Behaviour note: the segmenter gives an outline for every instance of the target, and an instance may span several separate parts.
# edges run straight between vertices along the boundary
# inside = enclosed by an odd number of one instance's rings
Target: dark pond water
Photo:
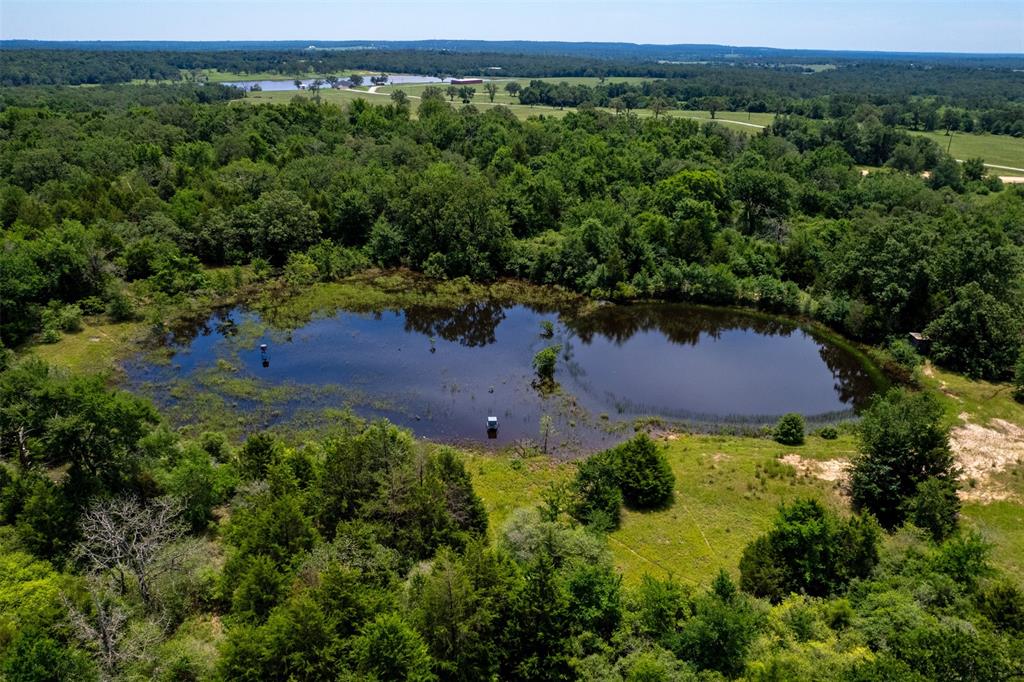
[[[728,423],[751,425],[770,423],[781,414],[795,410],[818,422],[850,415],[876,388],[864,366],[849,352],[814,337],[790,322],[766,319],[733,311],[676,305],[606,306],[580,317],[516,305],[480,302],[453,309],[415,308],[374,313],[338,312],[290,332],[272,331],[255,312],[239,308],[218,313],[199,326],[167,339],[172,355],[169,363],[150,364],[141,357],[127,366],[129,385],[170,406],[210,391],[243,410],[272,403],[270,422],[285,421],[305,409],[347,406],[362,417],[385,416],[425,437],[452,442],[508,443],[521,439],[539,440],[541,415],[552,417],[551,444],[559,450],[587,449],[624,439],[638,417],[653,417],[690,426]],[[560,391],[538,391],[531,363],[536,352],[552,344],[562,345],[555,376]],[[485,419],[492,415],[499,418],[497,439],[488,441]],[[541,321],[554,322],[553,338],[542,338]]]

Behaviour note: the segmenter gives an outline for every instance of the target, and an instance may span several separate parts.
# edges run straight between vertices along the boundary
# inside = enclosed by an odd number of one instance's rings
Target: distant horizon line
[[[919,50],[886,50],[855,48],[782,47],[762,45],[738,45],[719,43],[640,43],[628,41],[577,41],[510,39],[440,38],[339,40],[335,39],[182,39],[74,39],[8,38],[0,38],[0,47],[8,44],[95,45],[108,45],[173,44],[177,45],[252,44],[287,44],[306,49],[310,47],[341,45],[358,48],[363,43],[370,50],[377,44],[446,43],[504,44],[515,43],[539,45],[610,46],[628,46],[658,48],[717,48],[782,52],[802,52],[822,54],[851,54],[946,56],[944,55],[995,57],[1024,57],[1024,52],[995,52]]]

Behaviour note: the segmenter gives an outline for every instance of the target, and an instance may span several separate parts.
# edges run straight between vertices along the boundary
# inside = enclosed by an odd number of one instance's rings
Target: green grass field
[[[720,568],[736,574],[744,546],[770,527],[779,504],[803,495],[819,499],[846,515],[850,508],[838,482],[829,480],[840,462],[848,461],[857,451],[857,438],[847,435],[831,442],[810,436],[804,446],[788,447],[767,439],[705,435],[682,435],[662,442],[676,477],[675,500],[668,509],[651,512],[624,511],[621,526],[608,537],[615,564],[629,584],[638,581],[645,573],[662,576],[671,575],[691,584],[708,585]],[[514,509],[539,505],[548,486],[570,480],[576,465],[541,457],[521,459],[505,454],[493,455],[468,452],[465,457],[476,488],[488,510],[494,538]],[[1024,494],[1024,466],[1018,465],[1002,474],[1016,498],[985,503],[966,502],[962,513],[964,526],[977,530],[993,544],[992,562],[1018,580],[1024,578],[1024,506],[1019,502]],[[778,462],[782,456],[799,455],[799,468]]]
[[[721,567],[735,574],[745,545],[768,528],[779,504],[801,495],[821,499],[845,515],[850,507],[835,479],[840,464],[857,454],[857,437],[847,434],[832,442],[811,436],[802,447],[788,447],[760,438],[701,435],[679,435],[662,441],[676,477],[675,501],[668,509],[654,512],[624,511],[621,527],[608,537],[615,563],[627,582],[635,582],[645,573],[674,576],[690,583],[707,584]],[[512,456],[467,453],[475,485],[489,511],[493,535],[497,533],[513,509],[538,505],[547,486],[571,479],[576,465],[539,457],[520,460]],[[981,485],[1000,492],[1001,499],[980,500],[973,497],[965,501],[962,512],[963,526],[979,531],[992,545],[992,563],[1017,580],[1024,580],[1024,460],[1019,459]],[[940,396],[952,425],[972,424],[986,426],[999,419],[1024,429],[1024,406],[1012,400],[1009,385],[972,380],[928,366],[922,378],[925,387]],[[782,456],[798,454],[798,469],[777,462]]]
[[[83,328],[80,332],[62,334],[60,341],[53,344],[43,344],[32,347],[30,352],[53,365],[65,368],[73,372],[102,373],[113,371],[116,367],[117,361],[125,357],[135,350],[146,332],[146,325],[141,322],[111,323],[101,318],[87,318],[83,324]]]
[[[779,503],[799,495],[808,495],[837,506],[842,503],[833,483],[800,474],[790,466],[774,464],[778,457],[795,452],[809,460],[847,459],[856,447],[849,436],[830,442],[811,436],[806,445],[798,448],[785,447],[766,439],[704,435],[683,435],[662,441],[676,477],[675,501],[668,509],[651,512],[624,511],[620,528],[608,537],[615,563],[628,583],[637,581],[645,572],[662,576],[671,574],[691,584],[707,584],[721,567],[735,573],[745,544],[769,527]],[[571,479],[576,465],[540,457],[520,459],[507,455],[469,454],[468,468],[474,476],[474,484],[489,511],[493,535],[498,533],[512,510],[539,504],[548,485]],[[774,476],[765,474],[766,465]]]
[[[998,175],[1024,175],[1024,138],[1017,138],[1005,135],[996,135],[984,133],[954,133],[951,137],[942,132],[912,132],[933,139],[944,151],[948,148],[951,155],[960,160],[977,157],[984,159],[986,163],[1022,170],[1016,171],[1001,169],[994,169]]]

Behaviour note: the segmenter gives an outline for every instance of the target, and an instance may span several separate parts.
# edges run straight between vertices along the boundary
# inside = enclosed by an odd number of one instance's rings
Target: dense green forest
[[[972,378],[1015,382],[1024,401],[1024,185],[1004,185],[976,158],[959,164],[931,141],[901,129],[928,126],[919,95],[936,114],[955,108],[976,127],[990,109],[1020,121],[1019,74],[952,78],[940,65],[880,86],[883,65],[835,70],[822,78],[783,71],[664,65],[665,82],[585,88],[581,104],[610,104],[612,99],[732,97],[731,107],[760,100],[775,112],[778,93],[794,85],[776,122],[753,137],[708,122],[581,108],[564,116],[518,120],[506,109],[453,104],[442,89],[426,90],[414,117],[406,97],[377,106],[359,98],[341,107],[301,96],[283,105],[245,105],[236,89],[211,85],[21,86],[0,92],[0,673],[5,680],[726,680],[1011,680],[1024,678],[1024,589],[994,567],[991,543],[960,521],[962,473],[939,392],[912,390],[920,355],[906,340],[909,331],[927,334],[934,363]],[[670,575],[626,582],[613,566],[609,538],[628,513],[687,512],[661,442],[642,433],[576,464],[569,480],[543,490],[541,503],[492,523],[462,451],[422,441],[387,422],[344,417],[323,437],[286,439],[258,431],[235,443],[217,431],[184,436],[146,400],[110,385],[109,377],[70,372],[32,357],[30,350],[80,328],[84,318],[145,322],[163,334],[168,317],[251,283],[278,280],[298,288],[372,268],[410,268],[433,280],[514,278],[615,302],[668,300],[746,307],[812,321],[881,350],[898,382],[843,431],[854,453],[843,510],[801,495],[782,503],[764,534],[749,538],[738,564],[696,585]],[[23,52],[2,50],[0,70],[42,84],[170,78],[197,65],[188,53],[46,53],[32,66]],[[273,53],[220,53],[201,66],[240,70],[291,69]],[[397,70],[430,72],[429,59],[470,58],[424,52],[373,55]],[[788,414],[768,436],[794,448],[805,440],[803,419]],[[324,54],[356,69],[360,53]]]
[[[507,275],[562,286],[599,298],[654,298],[743,305],[813,317],[855,338],[879,343],[918,330],[931,335],[937,361],[976,377],[1009,377],[1020,351],[1023,211],[1020,189],[1004,188],[977,163],[957,164],[932,142],[886,126],[879,109],[864,105],[847,117],[818,121],[786,116],[756,138],[687,120],[655,120],[585,111],[559,119],[519,121],[502,109],[452,108],[441,91],[427,92],[414,120],[403,102],[379,107],[357,100],[343,109],[300,99],[286,106],[249,107],[189,100],[205,89],[158,88],[166,102],[63,111],[38,98],[32,106],[7,106],[1,115],[2,143],[0,217],[5,230],[2,341],[12,347],[40,331],[54,333],[66,318],[116,303],[123,282],[145,280],[153,295],[176,296],[212,286],[202,266],[258,263],[287,270],[315,269],[315,278],[334,279],[367,262],[386,267],[405,265],[435,277],[486,280]],[[862,177],[856,163],[886,167]],[[105,102],[103,89],[88,91]]]

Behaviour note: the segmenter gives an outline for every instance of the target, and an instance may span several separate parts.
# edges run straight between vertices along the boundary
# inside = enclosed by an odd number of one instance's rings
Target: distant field
[[[575,109],[569,107],[560,109],[541,105],[519,105],[517,99],[508,95],[503,89],[505,81],[496,81],[502,89],[496,95],[493,103],[478,84],[472,104],[482,111],[493,106],[506,106],[519,118],[523,120],[543,115],[560,118]],[[393,90],[401,90],[411,97],[413,112],[418,106],[418,99],[427,85],[403,85],[399,86],[380,86],[375,93],[369,93],[366,88],[339,90],[325,89],[320,92],[321,101],[340,104],[356,98],[364,98],[375,103],[387,103]],[[774,114],[769,113],[725,112],[716,112],[716,121],[727,128],[750,134],[757,133],[774,119]],[[313,96],[307,91],[248,92],[245,101],[252,104],[267,103],[287,103],[297,96],[307,98]],[[662,115],[708,121],[712,120],[708,111],[670,110]],[[654,116],[652,111],[640,109],[633,112],[640,117]],[[456,97],[452,105],[461,106],[460,100]]]
[[[216,69],[203,69],[202,71],[209,82],[227,82],[261,80],[291,81],[297,78],[305,79],[314,78],[316,75],[308,74],[283,75],[276,72],[264,72],[248,73],[228,72],[220,71]],[[361,74],[366,75],[377,72],[372,72],[361,70],[347,70],[337,75]],[[188,72],[183,71],[183,76]]]
[[[980,157],[987,163],[1024,170],[1024,139],[1001,135],[956,133],[953,137],[950,152],[957,159]],[[525,85],[526,79],[495,79],[499,89],[492,103],[482,85],[471,86],[476,90],[472,103],[481,110],[494,106],[507,106],[520,120],[542,115],[560,117],[574,108],[562,109],[540,105],[522,105],[504,90],[506,84],[513,80]],[[357,97],[364,97],[374,102],[387,103],[389,94],[400,89],[412,98],[414,111],[427,84],[380,85],[373,94],[365,90],[321,90],[322,101],[341,103]],[[737,111],[716,112],[716,121],[727,128],[750,134],[756,133],[773,122],[775,113],[752,113]],[[286,102],[297,96],[310,97],[308,92],[285,91],[248,93],[247,101],[251,103],[272,102]],[[662,115],[711,121],[708,111],[668,110]],[[945,150],[951,140],[943,133],[914,133],[932,138]],[[549,78],[544,80],[557,83],[563,81],[596,84],[597,78],[579,78],[571,79]],[[998,175],[1024,175],[1024,171],[994,169]],[[653,116],[649,109],[640,109],[633,112],[640,117]],[[455,106],[461,106],[458,96],[452,101]],[[622,79],[636,82],[644,79]],[[613,78],[607,82],[620,82]],[[442,90],[448,86],[440,83]]]
[[[248,92],[244,101],[251,104],[270,103],[278,104],[287,103],[298,97],[308,99],[312,99],[312,94],[307,91],[263,91],[259,92]],[[327,88],[320,92],[321,101],[340,104],[355,99],[371,99],[375,101],[380,100],[381,104],[387,101],[387,98],[368,95],[365,91],[351,90],[335,90]]]
[[[1024,139],[1003,135],[964,133],[953,133],[952,139],[943,132],[913,132],[934,140],[944,151],[948,146],[951,155],[960,160],[975,157],[982,157],[986,163],[1020,169],[1024,169]],[[1024,173],[999,169],[995,169],[1000,175],[1020,175]]]

